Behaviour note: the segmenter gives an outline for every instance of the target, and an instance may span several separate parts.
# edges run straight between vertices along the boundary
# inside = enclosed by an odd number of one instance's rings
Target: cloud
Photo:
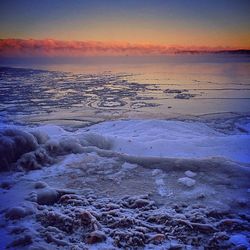
[[[36,40],[32,39],[0,39],[0,56],[5,57],[40,57],[38,56],[47,57],[72,57],[95,56],[117,56],[134,55],[132,56],[141,55],[163,55],[185,53],[210,53],[235,50],[241,48],[209,47],[193,47],[173,46],[149,44],[134,44],[123,42],[108,42],[86,41],[63,41],[51,39]]]

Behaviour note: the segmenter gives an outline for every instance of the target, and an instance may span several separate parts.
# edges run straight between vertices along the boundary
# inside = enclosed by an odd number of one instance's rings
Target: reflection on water
[[[183,115],[195,115],[209,113],[232,112],[242,113],[250,111],[250,63],[246,62],[218,63],[194,63],[170,63],[110,64],[96,64],[46,65],[32,66],[32,68],[42,68],[44,70],[8,68],[1,67],[0,72],[0,107],[2,116],[31,122],[48,121],[55,121],[59,123],[63,121],[78,121],[80,125],[91,122],[122,117],[152,117],[165,118],[174,114]]]

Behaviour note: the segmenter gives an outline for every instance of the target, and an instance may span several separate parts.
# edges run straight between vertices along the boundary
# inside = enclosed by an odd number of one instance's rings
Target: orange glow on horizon
[[[37,57],[41,56],[50,57],[58,56],[67,57],[96,56],[124,56],[129,55],[133,56],[150,55],[165,55],[183,53],[210,53],[222,51],[238,50],[240,49],[249,50],[250,46],[242,47],[216,47],[194,46],[163,45],[159,44],[139,43],[117,42],[80,41],[63,41],[51,39],[36,40],[32,39],[0,39],[0,56],[5,57]]]

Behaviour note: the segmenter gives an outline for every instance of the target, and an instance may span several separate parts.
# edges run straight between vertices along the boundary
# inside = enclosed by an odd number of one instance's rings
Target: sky
[[[39,55],[54,56],[71,55],[75,56],[90,55],[119,55],[164,54],[181,50],[210,50],[233,49],[250,49],[250,0],[244,0],[156,0],[98,0],[87,1],[79,0],[0,0],[0,56],[19,55],[35,56]]]

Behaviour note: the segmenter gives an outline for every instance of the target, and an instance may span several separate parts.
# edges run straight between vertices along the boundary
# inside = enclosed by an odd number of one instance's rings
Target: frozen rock
[[[13,183],[6,181],[5,181],[0,184],[0,188],[8,190],[12,187]]]
[[[169,248],[167,249],[170,250],[183,250],[184,248],[184,246],[180,244],[171,244]]]
[[[178,181],[178,183],[180,183],[188,187],[191,187],[195,185],[196,181],[188,177],[182,177],[184,178],[179,178]]]
[[[244,198],[240,198],[236,200],[239,205],[239,206],[244,207],[246,207],[248,203],[248,200]]]
[[[55,203],[55,201],[56,203],[59,197],[59,193],[54,189],[50,188],[46,188],[46,189],[39,190],[37,193],[37,203],[41,205],[51,205]]]
[[[150,203],[150,201],[146,199],[138,199],[134,201],[134,202],[131,206],[131,208],[141,208],[149,205]]]
[[[195,94],[185,93],[180,93],[175,96],[173,97],[176,99],[188,99],[192,98],[196,96]]]
[[[15,240],[8,245],[7,248],[13,249],[17,249],[12,247],[21,247],[26,246],[32,243],[32,237],[29,235],[25,235]]]
[[[164,234],[157,234],[153,236],[149,239],[150,244],[151,243],[156,244],[161,244],[166,238]]]
[[[56,237],[49,233],[46,233],[47,240],[48,242],[52,242],[54,243],[59,247],[64,247],[68,246],[68,242],[67,241],[56,238]]]
[[[8,210],[5,215],[8,218],[12,220],[14,220],[22,218],[26,216],[27,214],[27,210],[26,212],[25,208],[21,207],[17,206],[19,207],[13,207],[9,209]]]
[[[93,244],[102,242],[106,240],[106,235],[101,231],[97,230],[95,231],[94,231],[90,233],[86,236],[86,242],[89,244]]]
[[[74,227],[78,227],[78,225],[75,220],[70,216],[65,214],[59,213],[61,212],[51,211],[46,210],[36,215],[38,221],[40,221],[43,226],[46,227],[52,226],[57,228],[59,230],[68,233],[72,233],[74,228]],[[47,230],[45,233],[47,234]]]
[[[94,218],[90,212],[85,210],[81,211],[80,212],[80,219],[82,224],[85,225],[89,225],[92,221]]]
[[[249,227],[247,216],[243,216],[240,220],[235,214],[229,214],[225,211],[216,210],[216,212],[200,205],[195,205],[189,206],[185,203],[173,204],[173,209],[168,207],[159,207],[156,205],[152,205],[154,201],[150,199],[147,195],[130,196],[128,195],[121,199],[102,198],[100,199],[91,193],[86,195],[67,194],[60,197],[60,201],[52,206],[37,206],[38,210],[35,217],[42,227],[41,231],[38,231],[37,237],[32,235],[34,242],[44,243],[39,236],[46,241],[45,249],[49,248],[47,244],[53,244],[57,245],[58,249],[69,249],[73,243],[79,249],[91,248],[91,244],[102,243],[96,246],[92,245],[96,249],[104,249],[107,243],[113,249],[140,249],[149,247],[156,249],[152,244],[172,249],[184,249],[187,241],[197,244],[197,248],[205,247],[208,249],[222,249],[222,246],[234,244],[228,241],[229,237],[225,231],[230,230],[230,234],[239,234],[238,230],[247,231]],[[24,234],[26,230],[17,228],[15,232],[20,234]],[[173,245],[172,239],[176,239],[176,243],[181,245]],[[81,203],[87,199],[90,203]],[[234,246],[238,248],[245,245],[241,245]],[[190,238],[190,230],[193,234]],[[20,237],[16,235],[11,235],[14,237]],[[56,191],[60,194],[60,190]]]
[[[27,228],[22,226],[10,226],[9,225],[8,230],[10,233],[11,234],[16,234],[17,235],[18,234],[19,235],[23,233],[25,231],[27,231]]]
[[[173,94],[171,93],[179,94],[187,90],[175,89],[167,89],[162,92],[166,93]]]
[[[189,170],[187,171],[185,171],[185,175],[188,177],[192,178],[196,176],[197,174],[196,173]]]
[[[196,197],[198,199],[204,199],[206,196],[206,194],[202,192],[200,193],[198,193]]]
[[[81,224],[81,225],[91,228],[93,230],[97,230],[101,228],[101,226],[94,215],[92,215],[89,211],[83,210],[79,212],[81,213],[80,214],[79,216]]]
[[[35,183],[34,186],[36,189],[41,189],[47,187],[48,187],[47,183],[40,181],[39,181]]]

